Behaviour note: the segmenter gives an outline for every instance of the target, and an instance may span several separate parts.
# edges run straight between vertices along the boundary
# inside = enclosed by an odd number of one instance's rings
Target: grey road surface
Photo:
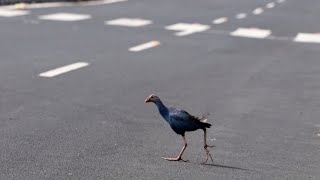
[[[0,179],[140,179],[212,179],[221,180],[238,179],[249,180],[320,179],[320,46],[317,32],[320,32],[320,2],[295,0],[239,0],[163,0],[130,0],[116,3],[92,6],[70,6],[17,10],[0,10]],[[182,108],[197,116],[208,112],[212,114],[208,121],[214,125],[208,132],[208,142],[217,146],[211,150],[215,162],[205,165],[201,164],[205,157],[202,131],[191,132],[186,135],[189,145],[183,157],[190,162],[171,162],[163,160],[160,156],[176,156],[183,144],[182,138],[175,134],[160,116],[154,105],[144,103],[144,99],[152,93],[157,94],[167,105]],[[175,36],[176,31],[164,28],[179,23],[207,25],[210,29],[183,36]],[[105,22],[120,18],[137,18],[153,21],[149,25],[134,27],[106,25]],[[41,73],[78,62],[87,62],[88,66],[52,77],[40,77]],[[86,19],[75,21],[44,20],[40,16],[62,12],[90,16]],[[129,51],[131,47],[151,41],[158,42],[157,46],[137,52]],[[241,36],[232,36],[231,33],[240,28],[251,30]],[[303,38],[304,43],[295,40],[299,33],[310,34],[311,38]],[[26,14],[7,16],[18,12]],[[241,18],[236,17],[241,13],[246,15]],[[220,18],[221,23],[212,22]]]

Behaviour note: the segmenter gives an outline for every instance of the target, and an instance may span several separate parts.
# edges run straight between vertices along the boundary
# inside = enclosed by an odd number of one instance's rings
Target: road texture
[[[87,4],[70,5],[61,3],[52,8],[21,5],[0,10],[0,179],[179,179],[243,179],[247,180],[320,179],[320,61],[319,12],[320,2],[295,0],[214,0],[162,0],[133,0],[114,2],[106,0],[97,5]],[[183,144],[181,137],[177,136],[159,115],[154,105],[144,103],[144,99],[152,93],[157,94],[167,105],[182,108],[197,116],[208,112],[212,114],[208,121],[214,125],[208,132],[209,143],[217,146],[211,150],[215,162],[202,165],[205,155],[201,130],[185,134],[189,145],[183,157],[190,162],[172,162],[161,160],[160,156],[176,156]]]

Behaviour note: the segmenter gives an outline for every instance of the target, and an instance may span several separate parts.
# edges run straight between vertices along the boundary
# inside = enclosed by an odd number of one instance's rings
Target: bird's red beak
[[[145,103],[151,102],[150,101],[149,102],[150,98],[146,98],[148,99],[145,99]]]

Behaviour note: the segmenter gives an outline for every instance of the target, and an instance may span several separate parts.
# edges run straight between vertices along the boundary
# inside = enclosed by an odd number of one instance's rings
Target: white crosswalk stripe
[[[230,33],[230,35],[235,36],[241,37],[254,38],[262,39],[268,37],[271,33],[271,31],[270,30],[254,28],[238,28],[238,29]]]
[[[294,40],[296,42],[311,43],[320,43],[320,34],[304,33],[298,33]]]
[[[66,13],[53,13],[55,14],[51,14],[39,16],[39,19],[44,20],[61,21],[77,21],[89,19],[91,18],[91,15],[86,14],[82,14]]]
[[[0,9],[0,17],[10,17],[21,16],[29,14],[31,12],[24,10],[11,10],[7,9],[9,10],[4,9]]]
[[[105,24],[108,25],[125,26],[132,27],[136,27],[145,26],[153,23],[152,22],[151,20],[140,19],[130,18],[120,18],[118,19],[111,20],[109,21],[105,21]]]

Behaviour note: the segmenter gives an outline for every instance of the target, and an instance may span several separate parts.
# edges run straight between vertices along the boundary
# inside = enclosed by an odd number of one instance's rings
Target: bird
[[[158,96],[152,94],[145,99],[145,103],[150,103],[150,102],[154,103],[157,107],[159,111],[160,114],[163,118],[170,126],[175,133],[182,136],[184,143],[184,145],[177,157],[170,158],[166,157],[160,157],[163,159],[170,161],[186,161],[182,159],[182,156],[186,149],[188,144],[187,143],[185,135],[185,132],[190,131],[194,131],[199,129],[203,130],[204,134],[204,149],[206,153],[206,158],[204,162],[202,163],[205,164],[208,160],[210,156],[210,158],[213,163],[213,159],[208,148],[211,147],[216,147],[213,145],[209,146],[207,143],[206,137],[207,133],[206,129],[211,127],[211,124],[207,123],[207,118],[208,114],[202,117],[197,117],[190,114],[186,111],[181,109],[178,109],[173,107],[169,107],[165,106]]]

